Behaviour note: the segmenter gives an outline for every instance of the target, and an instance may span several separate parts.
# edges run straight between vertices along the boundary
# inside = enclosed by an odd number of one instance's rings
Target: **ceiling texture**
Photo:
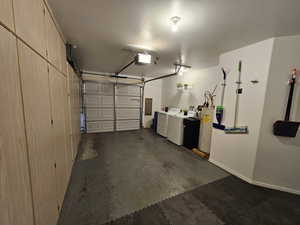
[[[70,43],[78,46],[75,53],[81,69],[99,72],[116,72],[133,58],[135,50],[144,50],[159,58],[156,64],[144,66],[132,66],[125,70],[123,74],[143,76],[155,76],[174,72],[174,62],[180,62],[190,65],[195,69],[199,69],[216,65],[218,64],[218,58],[221,53],[273,37],[300,34],[300,0],[48,0],[61,27],[67,39]],[[174,16],[181,17],[178,32],[172,32],[170,18]]]

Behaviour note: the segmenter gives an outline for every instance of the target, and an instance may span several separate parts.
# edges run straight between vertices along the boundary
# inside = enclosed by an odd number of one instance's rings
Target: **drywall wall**
[[[215,86],[219,83],[221,77],[218,76],[217,67],[206,68],[208,69],[196,70],[192,69],[181,76],[179,75],[168,78],[162,79],[162,106],[177,107],[184,109],[188,109],[188,107],[192,105],[196,107],[204,102],[204,92],[207,90],[213,90]],[[189,84],[193,88],[186,90],[177,90],[177,83]]]
[[[289,86],[287,82],[290,78],[290,73],[293,68],[297,68],[300,69],[300,62],[299,58],[300,50],[300,36],[295,36],[291,37],[284,37],[275,39],[270,71],[266,96],[261,129],[254,176],[255,182],[262,185],[267,186],[300,194],[300,180],[298,176],[300,169],[300,165],[299,161],[300,157],[300,134],[295,138],[290,138],[274,136],[272,132],[273,123],[277,120],[281,120],[284,118],[289,90]],[[299,77],[298,79],[298,83],[295,88],[294,99],[291,120],[295,120],[300,121],[300,113],[299,100],[300,96]]]
[[[238,125],[242,126],[246,124],[249,128],[249,134],[225,134],[224,132],[213,128],[210,161],[247,181],[252,181],[257,148],[259,137],[259,133],[262,116],[266,88],[274,39],[270,39],[246,47],[220,55],[220,63],[218,71],[218,76],[222,76],[220,67],[224,67],[229,72],[227,80],[224,103],[225,109],[224,124],[229,127],[234,125],[234,114],[238,73],[238,64],[241,59],[243,63],[242,70],[242,83],[243,93],[240,97],[238,120]],[[220,103],[220,87],[217,90],[216,104]],[[258,84],[252,84],[250,80],[259,80]]]
[[[155,80],[157,81],[150,82],[145,85],[144,92],[144,97],[143,114],[145,111],[145,98],[152,98],[152,115],[150,116],[143,115],[143,126],[146,128],[150,128],[152,124],[152,120],[154,116],[154,112],[157,111],[161,110],[162,89],[162,80]]]

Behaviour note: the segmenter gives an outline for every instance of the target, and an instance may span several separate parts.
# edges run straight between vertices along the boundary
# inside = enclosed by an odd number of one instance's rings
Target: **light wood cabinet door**
[[[56,165],[56,169],[55,171],[56,175],[56,179],[58,199],[58,203],[61,208],[65,193],[68,182],[68,175],[70,162],[68,157],[69,155],[67,149],[67,139],[65,123],[66,119],[66,114],[65,110],[66,104],[66,78],[59,72],[51,66],[50,66],[49,78],[50,82],[51,104],[53,123],[54,144],[53,146],[55,151]]]
[[[79,88],[79,80],[77,76],[73,70],[72,73],[72,82],[73,88],[72,86],[73,91],[72,95],[73,103],[73,107],[72,105],[73,110],[72,115],[73,113],[73,131],[74,145],[76,146],[74,154],[76,156],[78,152],[79,139],[78,135],[80,132],[80,115],[79,100],[79,92],[78,94]]]
[[[55,162],[55,154],[54,141],[52,133],[51,118],[50,93],[47,67],[47,63],[42,58],[21,42],[18,41],[19,58],[23,97],[25,117],[27,137],[29,157],[32,182],[32,187],[36,224],[41,225],[52,225],[56,223],[58,217],[57,200],[55,174],[54,164]]]
[[[42,0],[13,0],[14,6],[15,23],[17,35],[27,42],[30,46],[42,55],[46,57],[46,38],[45,33],[46,35],[45,22],[45,8],[44,4]]]
[[[54,23],[48,11],[46,11],[45,16],[45,24],[47,36],[46,42],[47,44],[47,55],[48,59],[51,63],[53,65],[60,71],[62,70],[62,60],[61,53],[62,55],[61,39]]]
[[[66,134],[67,158],[68,166],[67,170],[68,180],[70,177],[73,164],[73,152],[72,148],[71,131],[71,126],[70,107],[70,101],[69,86],[68,73],[66,74],[65,85],[65,99],[64,97],[65,102],[64,105],[65,113],[66,121],[65,119]]]
[[[26,146],[26,141],[24,123],[20,85],[19,73],[18,69],[16,41],[15,37],[5,29],[0,26],[0,57],[1,61],[0,72],[1,76],[0,89],[0,148],[0,224],[7,225],[13,224],[24,225],[33,225],[33,216],[32,199],[30,186],[29,169]]]
[[[73,111],[72,107],[73,103],[72,92],[72,69],[70,65],[68,63],[67,65],[67,81],[68,99],[68,108],[69,126],[70,131],[69,136],[69,138],[70,142],[72,159],[74,162],[76,155],[73,153],[75,152],[74,148],[76,147],[74,142],[73,141],[73,123],[72,125],[73,119]]]
[[[68,68],[69,83],[70,103],[70,111],[71,131],[72,146],[73,154],[73,158],[74,160],[77,154],[78,148],[78,147],[80,140],[80,95],[79,93],[80,85],[79,83],[80,81],[78,77],[73,70],[70,65]]]
[[[0,3],[0,21],[6,26],[12,30],[14,30],[13,18],[12,1],[13,0],[1,0]]]
[[[80,129],[80,97],[81,99],[80,92],[80,80],[77,75],[73,72],[73,86],[74,91],[73,95],[74,101],[73,99],[74,104],[73,106],[74,122],[73,120],[74,125],[74,129],[75,143],[77,147],[79,145],[80,139],[80,134],[81,136]],[[76,149],[76,155],[78,151],[78,147]]]
[[[66,77],[67,73],[67,66],[66,51],[65,43],[60,39],[60,45],[61,53],[60,51],[61,55],[60,53],[61,61],[61,71]]]

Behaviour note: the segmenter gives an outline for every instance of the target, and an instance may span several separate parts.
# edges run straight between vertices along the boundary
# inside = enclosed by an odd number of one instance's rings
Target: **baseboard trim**
[[[209,159],[209,163],[210,162],[224,170],[237,177],[251,184],[253,183],[253,180],[241,174],[230,168],[219,162],[212,159]]]
[[[224,170],[237,177],[253,185],[276,190],[284,192],[292,193],[293,194],[300,195],[300,190],[298,190],[286,187],[274,185],[258,181],[254,180],[244,176],[232,169],[219,162],[212,159],[209,159],[209,163],[210,162]]]
[[[300,195],[300,190],[293,189],[286,187],[274,185],[258,181],[253,181],[252,185],[253,184],[254,185],[263,187],[276,190],[290,193]]]

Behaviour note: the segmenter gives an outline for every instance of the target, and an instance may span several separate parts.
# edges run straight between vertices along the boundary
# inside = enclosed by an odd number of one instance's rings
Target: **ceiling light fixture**
[[[138,53],[136,57],[136,64],[144,65],[145,64],[150,64],[151,62],[152,56],[149,54],[142,53]]]
[[[175,32],[178,30],[179,22],[181,19],[180,17],[176,16],[175,16],[170,19],[172,23],[171,26],[172,24],[172,31]]]

